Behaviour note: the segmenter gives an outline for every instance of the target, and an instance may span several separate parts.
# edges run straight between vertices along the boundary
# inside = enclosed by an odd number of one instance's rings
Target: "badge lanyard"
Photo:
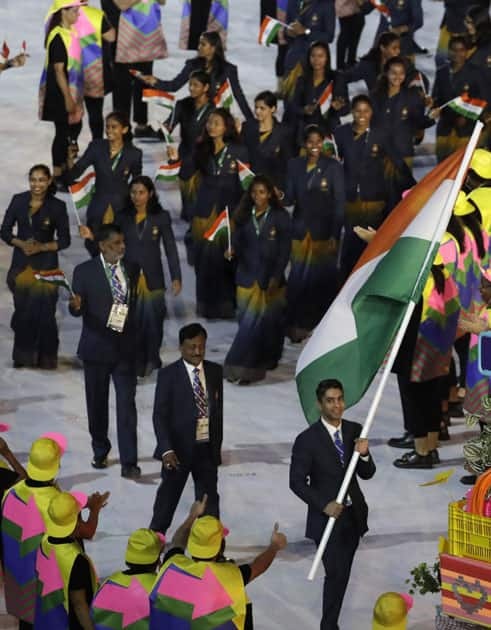
[[[123,150],[122,148],[112,161],[111,167],[113,172],[115,171],[121,159]]]
[[[220,175],[227,153],[227,146],[226,144],[217,157],[214,156],[214,175]]]
[[[255,228],[256,234],[259,237],[261,229],[265,222],[270,212],[270,205],[267,209],[258,219],[256,215],[256,207],[254,206],[252,210],[252,218],[253,224]]]

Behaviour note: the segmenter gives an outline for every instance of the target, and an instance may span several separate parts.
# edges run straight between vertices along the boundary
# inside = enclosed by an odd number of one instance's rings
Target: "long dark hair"
[[[476,30],[476,33],[474,37],[474,42],[478,48],[482,47],[491,41],[491,22],[489,15],[488,8],[485,8],[479,5],[472,5],[466,13],[466,18],[471,20]]]
[[[47,26],[46,31],[44,43],[44,47],[46,48],[48,39],[50,34],[52,30],[61,24],[62,18],[62,9],[60,9],[52,15]]]
[[[201,35],[207,42],[209,44],[214,47],[215,51],[212,61],[213,72],[218,75],[222,74],[224,70],[226,62],[225,53],[222,40],[218,32],[214,31],[205,31]],[[200,69],[204,69],[206,62],[204,58],[196,57],[199,63]]]
[[[325,52],[327,57],[327,61],[326,66],[324,72],[324,79],[326,80],[332,77],[334,74],[331,68],[331,58],[329,48],[327,44],[323,42],[319,41],[314,41],[309,47],[305,60],[304,65],[304,75],[306,84],[311,84],[313,79],[313,71],[310,60],[310,56],[314,48],[322,48]]]
[[[282,208],[281,202],[278,196],[274,185],[271,179],[265,175],[260,174],[255,176],[251,183],[249,188],[242,197],[238,208],[234,217],[238,224],[245,224],[250,217],[254,203],[252,196],[252,191],[254,186],[260,184],[265,186],[270,196],[270,204],[271,210],[276,210]]]
[[[443,294],[445,286],[445,278],[443,270],[443,265],[437,265],[433,264],[431,268],[431,272],[434,280],[436,289],[439,294]]]
[[[40,163],[33,165],[29,170],[28,175],[29,179],[35,171],[42,171],[45,176],[52,179],[52,174],[48,166],[44,164]],[[46,197],[55,195],[57,191],[57,187],[53,179],[48,187],[46,193]]]
[[[143,175],[139,175],[132,179],[129,189],[131,194],[132,185],[139,184],[144,186],[150,195],[146,210],[148,214],[156,215],[163,211],[154,183],[150,177]],[[131,198],[130,193],[128,196],[128,202],[124,211],[132,215],[136,214],[136,210]]]
[[[485,256],[486,252],[484,244],[481,225],[479,220],[480,212],[479,215],[477,210],[471,213],[464,216],[460,217],[463,223],[471,232],[476,242],[478,250],[478,253],[481,259]]]
[[[387,96],[389,87],[388,77],[387,76],[390,69],[393,65],[402,65],[404,69],[406,77],[407,79],[407,66],[405,61],[403,57],[399,56],[389,59],[384,65],[382,73],[377,80],[373,93],[377,97],[383,97]],[[404,88],[404,85],[401,85],[401,92]]]
[[[214,144],[208,133],[206,125],[201,136],[196,143],[196,156],[198,168],[202,173],[206,173],[210,157],[213,156]],[[214,115],[220,116],[225,124],[225,130],[223,138],[224,143],[239,143],[240,139],[236,129],[234,118],[226,108],[218,108],[211,111],[208,117],[208,121]]]
[[[465,233],[463,225],[459,217],[452,214],[451,218],[447,226],[447,232],[453,236],[456,239],[459,246],[460,252],[464,252],[465,248]]]
[[[395,33],[391,32],[384,32],[380,34],[380,35],[374,45],[361,59],[370,61],[376,65],[377,69],[380,68],[382,57],[381,46],[386,47],[396,41],[400,41],[400,36]]]

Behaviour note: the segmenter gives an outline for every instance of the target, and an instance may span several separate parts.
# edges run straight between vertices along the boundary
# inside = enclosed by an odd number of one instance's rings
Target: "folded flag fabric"
[[[333,97],[333,82],[331,81],[324,90],[320,97],[318,102],[322,116],[328,111],[332,103]]]
[[[334,155],[335,157],[339,157],[337,146],[335,139],[333,135],[326,135],[324,139],[322,147],[323,152],[329,155]]]
[[[258,42],[260,45],[269,46],[273,41],[278,34],[282,27],[282,25],[280,21],[269,16],[265,16],[265,17],[261,24],[258,38]]]
[[[240,182],[243,190],[247,191],[249,188],[254,177],[255,177],[255,173],[251,170],[250,171],[249,165],[244,163],[237,159],[238,169],[238,173]]]
[[[8,46],[6,41],[4,41],[2,46],[1,55],[1,62],[3,63],[7,61],[9,57],[10,53],[10,50]]]
[[[230,226],[229,222],[228,209],[224,209],[218,216],[212,225],[209,230],[204,233],[204,238],[209,241],[213,241],[219,234],[226,230],[230,233]]]
[[[483,100],[470,98],[466,93],[457,97],[448,103],[447,106],[457,113],[465,117],[473,120],[477,120],[487,105],[487,102]]]
[[[214,103],[217,108],[222,108],[229,109],[232,107],[234,99],[232,89],[230,83],[228,79],[226,79],[221,86],[216,94],[214,98]]]
[[[391,20],[391,16],[390,9],[386,6],[382,0],[370,0],[370,2],[374,7],[375,9],[385,16],[386,20],[390,22]]]
[[[336,377],[344,384],[346,404],[349,408],[360,400],[375,376],[393,342],[410,302],[419,300],[440,240],[443,235],[451,213],[449,197],[465,152],[463,148],[450,156],[424,177],[393,210],[376,233],[338,295],[310,338],[299,357],[296,369],[297,388],[306,419],[311,423],[317,421],[319,413],[316,401],[315,390],[321,379]]]
[[[95,192],[96,173],[91,165],[82,175],[81,178],[68,187],[75,206],[77,210],[88,207],[89,204]]]
[[[155,179],[158,181],[170,182],[178,180],[177,179],[183,162],[179,161],[173,163],[165,162],[161,164],[158,168]]]
[[[175,96],[172,94],[161,90],[146,88],[143,91],[142,101],[149,103],[152,103],[172,110],[174,106],[175,100]]]
[[[34,275],[37,280],[53,284],[66,289],[72,294],[72,289],[64,273],[61,269],[57,268],[52,270],[45,270],[36,272]]]

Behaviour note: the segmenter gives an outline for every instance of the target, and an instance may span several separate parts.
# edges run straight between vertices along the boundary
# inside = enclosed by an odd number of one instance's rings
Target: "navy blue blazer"
[[[14,195],[6,211],[0,231],[0,238],[10,246],[13,238],[24,240],[33,239],[41,243],[51,242],[56,240],[58,245],[58,251],[68,248],[70,244],[69,222],[65,203],[51,195],[47,196],[42,206],[30,219],[29,214],[29,207],[31,196],[30,190]],[[36,270],[43,270],[56,269],[58,265],[58,252],[41,252],[32,256],[26,256],[20,248],[14,247],[11,265],[12,270],[23,270],[29,265]]]
[[[169,267],[171,279],[181,281],[181,269],[169,212],[163,210],[156,214],[148,214],[146,219],[139,227],[135,222],[135,215],[129,211],[122,212],[115,216],[115,222],[123,229],[126,249],[124,259],[125,264],[133,265],[143,271],[149,291],[165,288],[165,279],[162,261],[161,244],[163,244]]]
[[[107,327],[107,322],[113,303],[113,298],[110,285],[99,255],[89,260],[76,266],[74,270],[72,287],[75,294],[81,295],[82,301],[81,311],[75,311],[70,307],[71,314],[77,317],[82,316],[83,320],[82,330],[77,353],[81,360],[102,363],[116,363],[123,360],[134,361],[136,349],[136,330],[134,316],[137,278],[139,270],[127,264],[124,267],[128,289],[128,298],[129,312],[123,332],[119,333],[114,331]]]
[[[360,424],[342,419],[342,432],[345,455],[343,467],[331,437],[320,420],[298,435],[293,446],[290,470],[290,489],[303,501],[308,505],[306,529],[306,537],[319,543],[329,518],[322,511],[328,503],[335,500],[343,481],[346,469],[353,453],[355,441],[360,435],[362,428]],[[371,455],[366,463],[360,459],[348,490],[359,533],[362,537],[368,530],[367,520],[368,514],[368,507],[358,483],[356,475],[363,479],[370,479],[375,473],[376,467]]]
[[[91,141],[84,153],[66,176],[68,182],[73,183],[90,166],[94,167],[96,174],[96,190],[87,210],[86,224],[93,226],[101,225],[105,212],[110,204],[115,214],[125,207],[129,193],[129,184],[133,178],[142,173],[142,151],[130,143],[126,143],[123,147],[122,154],[114,171],[110,157],[109,140],[96,139]]]
[[[212,72],[210,76],[211,83],[209,93],[212,100],[227,78],[228,79],[235,99],[245,118],[248,119],[253,117],[253,114],[242,90],[239,80],[237,66],[225,60],[222,73]],[[156,88],[164,91],[175,92],[185,85],[189,79],[191,73],[195,70],[204,70],[204,64],[202,59],[196,57],[186,61],[184,66],[180,73],[172,80],[157,80]]]
[[[181,359],[159,370],[155,395],[153,418],[154,429],[157,441],[154,457],[160,461],[166,451],[173,450],[183,466],[191,466],[196,434],[196,424],[198,413],[194,398],[193,389],[184,363]],[[209,408],[209,428],[210,446],[212,461],[218,466],[221,462],[221,447],[223,436],[223,370],[221,365],[205,360],[203,364],[204,368]]]

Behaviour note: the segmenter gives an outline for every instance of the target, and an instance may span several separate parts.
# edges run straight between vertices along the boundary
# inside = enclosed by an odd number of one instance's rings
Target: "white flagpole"
[[[225,211],[226,209],[227,224],[228,244],[228,249],[230,253],[231,251],[231,230],[230,223],[229,210],[227,205]]]
[[[70,192],[70,198],[72,203],[72,207],[74,212],[77,224],[78,228],[79,227],[82,225],[79,213],[72,195]]]
[[[435,246],[440,242],[444,228],[447,224],[450,217],[474,151],[483,127],[483,123],[477,122],[468,144],[456,177],[446,201],[441,215],[441,219],[436,229],[413,290],[416,290],[431,259],[435,254]],[[360,440],[367,437],[372,425],[388,378],[416,304],[413,299],[411,299],[391,348],[390,353],[360,436]],[[330,516],[315,556],[308,577],[311,582],[314,578],[335,524],[335,518]],[[354,451],[344,477],[343,482],[336,498],[336,503],[343,504],[346,495],[360,456],[358,452]]]

